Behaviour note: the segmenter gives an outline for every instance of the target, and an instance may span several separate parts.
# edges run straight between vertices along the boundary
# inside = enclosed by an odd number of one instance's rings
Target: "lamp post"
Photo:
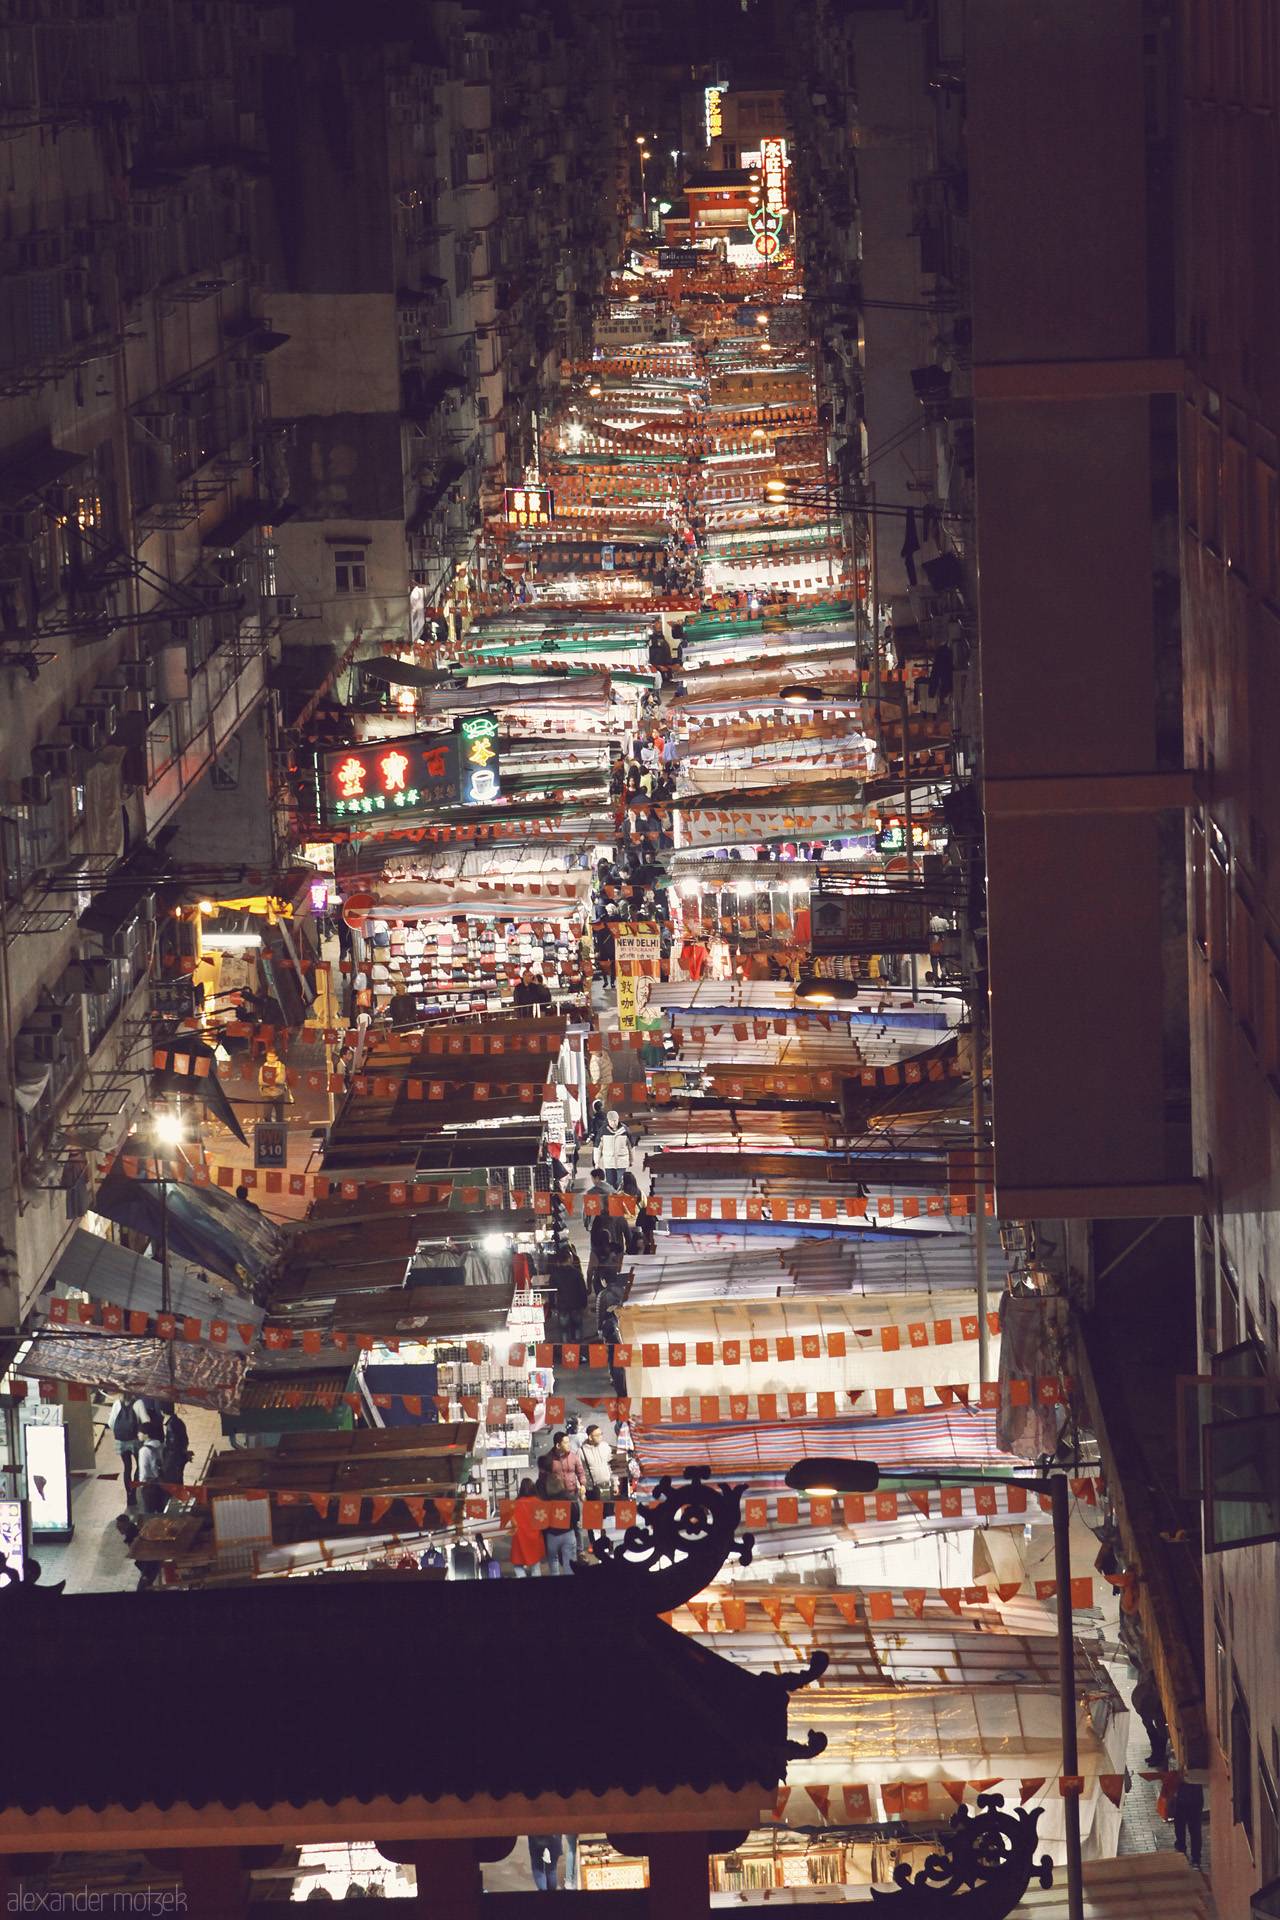
[[[167,1315],[172,1310],[168,1236],[167,1161],[162,1156],[164,1149],[176,1147],[183,1140],[183,1125],[181,1112],[157,1108],[152,1113],[150,1130],[155,1153],[161,1212],[160,1254],[161,1274],[161,1311]],[[169,1372],[171,1393],[176,1387],[175,1342],[169,1343]]]
[[[1077,1716],[1071,1602],[1068,1483],[1063,1471],[1018,1478],[1013,1483],[1050,1498],[1054,1539],[1061,1738],[1064,1777],[1076,1777],[1078,1765]],[[828,1456],[803,1459],[787,1470],[786,1483],[792,1489],[812,1495],[874,1492],[883,1481],[956,1486],[988,1484],[986,1476],[975,1474],[881,1469],[875,1461]],[[1079,1792],[1063,1793],[1068,1903],[1068,1920],[1083,1920]]]

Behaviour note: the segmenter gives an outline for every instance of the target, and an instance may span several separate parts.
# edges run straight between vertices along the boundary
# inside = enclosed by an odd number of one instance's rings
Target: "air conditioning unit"
[[[104,743],[103,729],[96,718],[92,720],[77,720],[73,717],[66,725],[66,730],[71,746],[83,753],[96,753]]]
[[[153,691],[155,682],[155,667],[153,659],[147,657],[139,659],[126,659],[119,662],[117,670],[124,688],[146,691]]]
[[[293,619],[299,617],[296,596],[292,595],[278,595],[267,598],[267,606],[271,617],[282,619]]]
[[[116,708],[114,700],[109,701],[92,698],[88,701],[78,705],[72,710],[70,721],[73,731],[78,728],[96,728],[100,741],[105,743],[115,733],[116,719]]]
[[[70,1039],[60,1030],[37,1028],[25,1025],[20,1031],[18,1037],[19,1048],[28,1060],[41,1064],[57,1064],[66,1059],[70,1051]]]
[[[56,780],[70,778],[74,770],[74,753],[70,744],[58,742],[36,744],[31,751],[33,774],[37,776],[46,775]]]
[[[0,540],[27,545],[39,538],[43,528],[44,518],[42,509],[38,507],[4,509],[0,514]]]
[[[114,970],[111,960],[104,958],[92,958],[70,963],[63,978],[69,992],[81,994],[99,994],[109,992],[113,984]]]
[[[49,804],[52,798],[53,786],[52,778],[47,770],[22,778],[21,785],[22,802],[27,805],[44,806]]]

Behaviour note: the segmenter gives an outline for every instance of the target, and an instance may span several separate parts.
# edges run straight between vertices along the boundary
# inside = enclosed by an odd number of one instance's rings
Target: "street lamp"
[[[1068,1483],[1066,1473],[1054,1471],[1031,1477],[1018,1477],[1011,1483],[1050,1497],[1054,1542],[1061,1734],[1064,1778],[1078,1775],[1077,1719],[1071,1603]],[[882,1469],[876,1461],[817,1455],[794,1463],[785,1476],[787,1486],[812,1496],[870,1493],[885,1482],[957,1486],[991,1484],[982,1474]],[[1063,1792],[1069,1920],[1083,1920],[1079,1792]]]

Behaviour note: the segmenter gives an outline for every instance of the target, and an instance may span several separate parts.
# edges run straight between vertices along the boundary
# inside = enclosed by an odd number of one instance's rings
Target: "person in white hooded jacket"
[[[609,1110],[599,1149],[599,1163],[604,1171],[607,1184],[615,1190],[621,1190],[623,1173],[629,1169],[631,1164],[631,1142],[629,1134],[616,1110]]]

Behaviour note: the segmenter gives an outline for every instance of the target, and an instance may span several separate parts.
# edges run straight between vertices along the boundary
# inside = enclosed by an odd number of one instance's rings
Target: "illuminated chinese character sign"
[[[706,144],[710,145],[712,141],[721,136],[723,124],[722,108],[723,104],[723,90],[716,88],[705,88],[704,93],[704,100],[706,135]]]
[[[786,183],[786,142],[780,138],[766,138],[761,140],[761,163],[764,207],[770,212],[779,216],[787,207]]]
[[[475,715],[461,721],[457,735],[457,762],[460,803],[465,806],[485,805],[500,798],[498,771],[498,723],[492,715]]]
[[[397,816],[416,815],[450,807],[483,805],[499,799],[497,720],[490,714],[469,716],[456,731],[445,734],[407,736],[343,749],[324,756],[320,780],[326,825],[362,828],[394,824]]]
[[[554,495],[550,489],[534,487],[530,488],[506,489],[504,496],[504,517],[507,524],[515,526],[543,526],[551,524],[554,518]]]

